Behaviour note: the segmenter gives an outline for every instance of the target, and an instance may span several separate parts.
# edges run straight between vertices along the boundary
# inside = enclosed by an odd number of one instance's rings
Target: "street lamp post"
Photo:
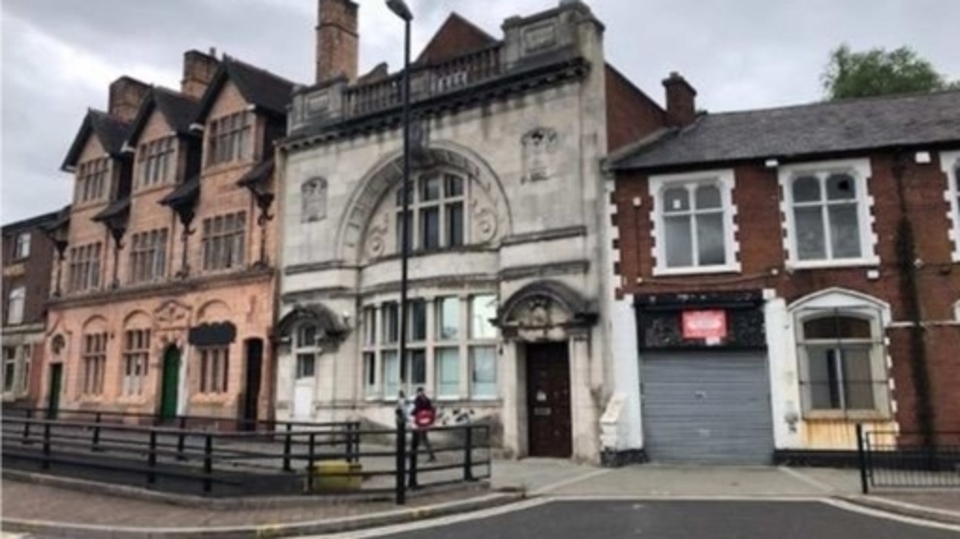
[[[404,61],[402,83],[402,119],[403,139],[402,198],[402,209],[400,222],[401,234],[400,328],[399,347],[400,386],[404,386],[407,380],[406,357],[408,322],[408,262],[411,236],[409,228],[410,224],[409,205],[411,192],[410,183],[410,61],[411,23],[414,16],[403,0],[386,0],[387,7],[404,21]],[[397,467],[397,503],[401,504],[405,502],[404,487],[403,483],[406,475],[404,468],[405,464],[402,453],[398,452]],[[399,423],[406,422],[404,402],[398,401],[397,408],[398,433],[404,432]]]

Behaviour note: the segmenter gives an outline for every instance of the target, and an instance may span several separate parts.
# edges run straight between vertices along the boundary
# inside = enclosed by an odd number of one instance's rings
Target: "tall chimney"
[[[318,24],[316,28],[316,83],[322,83],[341,76],[345,77],[350,81],[356,80],[358,69],[358,4],[350,0],[318,0]]]
[[[112,82],[109,87],[108,108],[108,113],[128,122],[132,121],[136,118],[141,104],[152,88],[147,84],[128,76],[124,75]]]
[[[667,111],[673,125],[682,127],[693,123],[696,117],[696,108],[695,97],[697,94],[696,90],[677,72],[671,72],[670,76],[662,81],[666,91],[666,103]]]
[[[184,53],[183,66],[183,77],[181,81],[181,93],[200,100],[218,70],[219,62],[216,57],[216,50],[211,48],[210,55],[196,50],[189,50]]]

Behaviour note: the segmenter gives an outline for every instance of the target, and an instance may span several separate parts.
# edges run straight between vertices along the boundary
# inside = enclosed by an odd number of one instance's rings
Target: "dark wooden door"
[[[62,363],[55,363],[50,365],[50,374],[48,398],[47,409],[47,419],[57,419],[60,399],[60,394],[62,390],[62,373],[63,367]]]
[[[166,351],[163,358],[162,380],[161,391],[160,414],[162,419],[167,420],[175,418],[177,414],[177,408],[179,381],[180,361],[180,352],[175,346],[169,346]]]
[[[533,344],[527,345],[527,397],[529,448],[529,456],[540,456],[566,458],[572,456],[572,437],[570,399],[570,377],[568,343],[553,343]]]
[[[263,348],[263,341],[259,339],[250,339],[245,342],[246,348],[247,364],[242,423],[243,430],[251,430],[255,428],[258,412],[258,405],[261,386],[261,375]]]

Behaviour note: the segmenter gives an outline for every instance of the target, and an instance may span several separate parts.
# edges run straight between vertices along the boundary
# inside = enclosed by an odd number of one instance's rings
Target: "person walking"
[[[436,419],[436,411],[431,401],[425,393],[423,387],[418,387],[416,391],[416,396],[414,400],[412,413],[414,426],[413,437],[413,447],[416,452],[421,440],[429,453],[428,462],[435,462],[436,458],[431,446],[426,432],[432,427]]]

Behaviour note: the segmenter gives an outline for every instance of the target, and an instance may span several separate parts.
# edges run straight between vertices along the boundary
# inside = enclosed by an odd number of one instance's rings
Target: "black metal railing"
[[[364,428],[357,422],[316,423],[296,422],[268,422],[256,431],[218,431],[176,423],[168,425],[139,425],[105,420],[102,414],[90,420],[45,418],[42,414],[4,414],[2,420],[3,466],[8,469],[66,476],[101,482],[139,486],[170,493],[185,493],[216,497],[310,494],[389,493],[403,504],[408,489],[486,479],[491,475],[489,426],[473,425],[430,428],[429,433],[436,459],[422,465],[419,461],[428,454],[414,442],[420,440],[402,423],[396,429]]]
[[[862,425],[857,425],[857,432],[859,467],[862,493],[867,494],[872,490],[888,488],[960,488],[960,432],[936,432],[929,436],[914,432],[864,429]]]

